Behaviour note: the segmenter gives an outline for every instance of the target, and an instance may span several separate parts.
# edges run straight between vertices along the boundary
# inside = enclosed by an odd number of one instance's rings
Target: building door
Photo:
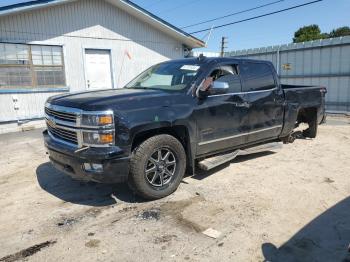
[[[86,75],[86,83],[87,89],[93,90],[94,89],[105,89],[112,88],[111,60],[110,51],[108,50],[101,50],[85,49]]]

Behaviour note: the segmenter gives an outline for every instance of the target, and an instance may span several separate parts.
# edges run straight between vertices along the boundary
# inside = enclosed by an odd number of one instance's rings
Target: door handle
[[[248,108],[252,105],[248,102],[245,101],[241,103],[235,103],[233,104],[237,107],[245,108]]]

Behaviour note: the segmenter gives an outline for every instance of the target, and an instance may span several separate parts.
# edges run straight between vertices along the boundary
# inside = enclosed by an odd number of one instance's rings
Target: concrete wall
[[[142,71],[154,64],[170,59],[183,57],[184,53],[182,43],[132,16],[122,11],[111,4],[101,0],[81,0],[38,10],[8,16],[0,17],[0,42],[30,43],[34,44],[57,45],[63,46],[67,86],[71,92],[81,91],[86,89],[84,62],[84,49],[107,49],[111,51],[113,87],[121,87]],[[0,89],[0,122],[42,117],[44,102],[48,97],[57,93],[53,88],[53,92],[15,92],[4,94]],[[125,49],[132,55],[131,61],[125,55]],[[17,97],[17,111],[13,102]],[[122,69],[122,60],[125,61]]]
[[[320,40],[301,43],[253,49],[241,50],[228,53],[227,55],[254,59],[269,60],[274,64],[280,76],[281,82],[286,84],[305,85],[319,85],[327,87],[328,91],[326,98],[326,106],[328,111],[345,112],[350,112],[350,36],[339,38]]]

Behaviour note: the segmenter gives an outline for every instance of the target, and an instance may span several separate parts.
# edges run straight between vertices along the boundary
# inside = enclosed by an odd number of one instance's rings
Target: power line
[[[281,0],[277,1],[262,5],[252,8],[240,11],[223,16],[204,21],[189,25],[180,28],[183,29],[199,25],[214,21],[229,17],[244,13],[258,9],[275,4],[285,1],[286,0]]]
[[[317,0],[315,1],[309,2],[299,5],[294,6],[284,9],[279,10],[274,12],[272,12],[257,16],[241,20],[225,24],[224,24],[210,28],[204,29],[197,31],[189,33],[191,34],[195,34],[197,33],[209,31],[209,30],[214,29],[220,28],[235,24],[241,23],[247,21],[253,20],[259,18],[268,16],[279,13],[294,9],[305,6],[320,2],[324,0]]]

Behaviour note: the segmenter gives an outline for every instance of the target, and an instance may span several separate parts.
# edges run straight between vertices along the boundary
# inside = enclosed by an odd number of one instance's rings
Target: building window
[[[66,85],[62,47],[58,46],[28,45],[20,44],[0,43],[0,89],[27,88],[54,87],[62,87]]]

